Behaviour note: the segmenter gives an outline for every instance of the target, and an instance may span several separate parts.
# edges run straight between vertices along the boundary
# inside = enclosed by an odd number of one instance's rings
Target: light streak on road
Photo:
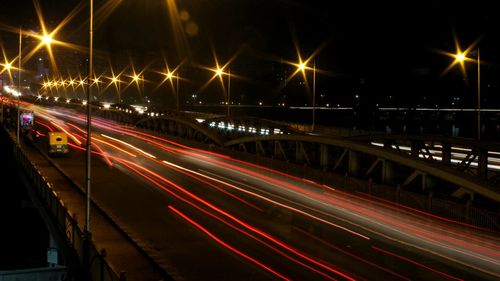
[[[157,158],[153,155],[144,151],[144,150],[138,148],[126,142],[109,136],[104,134],[102,134],[100,135],[104,137],[120,143],[125,145],[143,154],[152,158],[156,159]]]
[[[464,280],[456,277],[437,270],[428,266],[422,264],[414,261],[405,257],[404,257],[388,251],[386,250],[381,249],[377,247],[371,247],[374,249],[378,251],[392,256],[397,257],[408,262],[436,273],[445,277],[451,279],[459,281],[463,281]]]
[[[265,201],[284,208],[303,215],[313,219],[324,223],[333,227],[338,228],[355,235],[367,240],[371,239],[367,236],[366,236],[342,226],[320,218],[298,209],[274,200],[256,193],[236,186],[229,183],[225,181],[219,180],[201,173],[187,169],[169,162],[163,161],[167,165],[175,167],[182,170],[188,171],[193,174],[203,177],[232,188],[241,192],[248,194]],[[321,211],[313,208],[307,207],[317,212],[322,213]],[[325,215],[332,216],[326,213],[323,213]]]
[[[142,171],[142,175],[145,176],[144,172],[150,175],[145,177],[150,180],[159,187],[185,202],[191,204],[187,199],[182,198],[171,190],[159,183],[159,181],[163,182],[169,186],[173,187],[178,191],[199,203],[222,215],[247,230],[259,235],[268,240],[307,261],[315,265],[331,272],[339,275],[349,280],[354,280],[354,279],[342,272],[329,266],[318,260],[305,254],[293,247],[260,229],[245,222],[233,215],[197,196],[187,190],[179,185],[151,171],[140,165],[123,159],[121,159],[120,162],[133,166],[137,169]]]
[[[254,263],[270,272],[276,276],[284,280],[292,280],[274,270],[268,266],[238,250],[226,243],[222,240],[211,233],[193,220],[188,217],[173,207],[172,206],[168,206],[169,209],[190,223],[196,227],[207,235],[218,243],[222,245],[226,248],[248,260]]]

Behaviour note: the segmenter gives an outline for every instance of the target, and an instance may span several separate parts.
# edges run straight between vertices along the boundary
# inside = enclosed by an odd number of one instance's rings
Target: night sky
[[[238,52],[230,68],[241,77],[239,83],[235,82],[235,92],[254,97],[267,96],[273,104],[284,95],[275,79],[278,73],[291,73],[294,69],[283,65],[282,61],[296,61],[294,37],[305,58],[320,46],[325,45],[315,58],[317,67],[326,72],[318,76],[318,90],[324,97],[323,102],[350,103],[354,94],[360,94],[366,101],[383,104],[439,104],[444,107],[452,97],[461,97],[463,103],[474,100],[476,69],[473,63],[467,64],[467,80],[456,67],[443,76],[442,74],[452,59],[441,54],[437,50],[455,52],[453,32],[464,49],[477,39],[481,48],[483,93],[485,101],[495,107],[500,106],[498,54],[500,33],[500,19],[494,1],[477,1],[465,4],[454,1],[392,1],[384,3],[380,1],[258,0],[193,0],[177,1],[178,12],[187,11],[188,17],[181,21],[185,40],[181,45],[176,43],[166,0],[124,0],[108,17],[96,19],[95,48],[99,50],[96,60],[105,65],[110,61],[119,68],[128,63],[123,58],[130,57],[138,68],[148,65],[153,68],[163,65],[162,53],[172,65],[185,60],[192,90],[196,89],[204,78],[203,70],[196,70],[196,66],[214,66],[213,49],[222,64]],[[84,47],[89,41],[85,20],[88,16],[88,6],[76,0],[40,0],[45,18],[53,27],[76,6],[81,5],[83,10],[62,30],[61,37]],[[11,26],[30,25],[36,30],[37,22],[32,0],[3,0],[0,21]],[[308,99],[300,85],[300,76],[292,80],[288,90],[290,103],[307,103]],[[1,31],[4,48],[15,48],[16,44],[6,32]],[[95,0],[96,10],[109,1]],[[61,61],[60,69],[67,62]]]

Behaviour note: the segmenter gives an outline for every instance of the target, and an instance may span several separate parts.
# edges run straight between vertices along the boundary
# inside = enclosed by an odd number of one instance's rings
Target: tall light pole
[[[171,85],[173,89],[173,80],[175,77],[175,81],[176,85],[174,91],[175,91],[176,101],[176,108],[178,112],[180,109],[180,103],[179,84],[179,71],[177,70],[172,71],[167,70],[167,72],[161,74],[165,75],[165,79],[164,82],[167,80],[169,80],[171,84]]]
[[[8,72],[10,77],[11,77],[10,75],[12,67],[12,65],[10,62],[6,61],[3,65],[2,63],[3,68],[0,74],[2,77],[2,87],[6,86],[5,85],[4,76],[5,76],[4,72],[6,71]],[[4,117],[4,108],[3,103],[4,103],[3,99],[3,95],[2,94],[1,101],[1,119],[0,121],[3,125]]]
[[[481,96],[481,90],[480,63],[481,65],[480,56],[480,50],[481,49],[477,48],[477,62],[476,60],[477,66],[477,140],[479,141],[481,138],[481,101],[480,94]],[[458,51],[454,56],[455,56],[455,63],[459,63],[463,66],[464,61],[469,61],[473,60],[466,57],[467,53]]]
[[[223,75],[228,75],[227,93],[226,102],[227,117],[229,118],[230,114],[230,97],[231,89],[230,91],[231,83],[231,71],[229,68],[227,73],[225,73],[222,67],[221,69],[218,65],[217,68],[213,70],[215,72],[215,76],[213,77],[218,76],[220,80],[221,78],[221,82],[223,85]]]
[[[17,118],[17,123],[16,140],[18,145],[20,145],[19,139],[20,131],[20,109],[19,109],[21,90],[21,77],[22,57],[22,28],[20,25],[19,32],[19,49],[18,60],[19,58],[18,65],[18,87],[17,108],[17,115],[16,120]]]
[[[144,96],[145,93],[144,88],[144,74],[142,74],[140,80],[142,82],[141,87],[142,85],[141,90],[141,96]]]
[[[316,68],[315,59],[313,62],[313,69],[312,67],[313,75],[313,79],[312,92],[313,96],[312,99],[312,120],[311,131],[312,133],[315,129],[315,119],[316,99]],[[301,71],[303,74],[305,79],[305,75],[306,70],[310,70],[311,68],[307,66],[307,61],[303,62],[301,62],[297,64],[296,63],[297,68],[297,72]]]
[[[90,0],[90,9],[89,32],[89,72],[87,84],[87,103],[86,107],[87,111],[87,126],[86,155],[86,197],[85,220],[84,230],[88,236],[90,234],[90,212],[91,190],[91,108],[92,84],[90,80],[93,74],[93,0]]]
[[[179,83],[179,71],[177,71],[176,80],[176,89],[177,105],[177,111],[181,110],[180,109],[180,100]]]
[[[230,115],[230,105],[231,89],[231,71],[229,67],[228,72],[228,85],[227,102],[227,116],[229,119]]]
[[[314,132],[315,128],[315,118],[316,100],[316,68],[315,59],[313,62],[313,99],[312,104],[313,102],[312,117],[312,130],[310,131]]]
[[[477,48],[477,77],[477,108],[478,106],[477,115],[477,125],[478,129],[477,134],[477,140],[479,141],[481,138],[481,113],[480,115],[481,106],[480,93],[481,95],[480,78],[480,50],[481,49]]]

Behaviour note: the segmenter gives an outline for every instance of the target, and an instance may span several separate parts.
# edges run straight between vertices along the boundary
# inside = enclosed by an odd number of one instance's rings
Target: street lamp
[[[133,74],[130,76],[129,76],[131,79],[130,83],[128,85],[135,83],[140,95],[142,100],[145,100],[143,99],[144,91],[144,76],[142,73],[145,71],[143,70],[142,72],[138,73],[135,72],[135,70],[133,70]],[[141,83],[141,84],[138,83],[142,82]]]
[[[172,86],[173,86],[173,80],[175,77],[176,81],[175,95],[176,97],[176,107],[178,112],[180,109],[180,102],[179,83],[179,75],[177,70],[177,75],[175,75],[175,70],[173,71],[169,71],[168,69],[166,73],[161,73],[165,75],[165,77],[164,81],[169,80]]]
[[[312,133],[315,129],[315,122],[316,96],[316,66],[315,61],[314,59],[312,69],[311,68],[307,66],[307,61],[302,61],[297,64],[296,63],[297,68],[297,72],[301,71],[304,77],[306,76],[305,72],[308,70],[312,70],[313,73],[313,79],[312,92],[313,96],[312,105],[312,122],[311,131]]]
[[[9,62],[7,60],[4,64],[0,64],[3,66],[2,72],[1,70],[0,75],[2,75],[2,87],[5,86],[5,82],[3,79],[4,75],[3,74],[6,70],[9,74],[10,79],[12,80],[11,72],[12,66],[13,65]],[[1,105],[1,120],[0,120],[3,125],[4,112],[3,107],[3,98],[2,96]]]
[[[85,218],[84,231],[86,242],[89,243],[91,230],[90,227],[90,211],[91,189],[91,107],[92,85],[91,79],[94,75],[93,66],[93,0],[90,0],[90,8],[89,31],[89,58],[87,83],[87,105],[86,103],[87,123],[86,156],[86,199]]]
[[[220,68],[218,65],[217,67],[214,71],[216,76],[220,76],[219,77],[221,80],[222,83],[223,81],[222,75],[226,75],[228,76],[227,93],[226,106],[227,104],[227,116],[229,119],[230,113],[230,104],[231,86],[231,71],[229,68],[227,73],[223,71],[223,68]]]
[[[480,95],[481,91],[480,82],[480,63],[481,65],[480,58],[480,50],[481,49],[477,48],[477,60],[474,60],[467,57],[468,52],[463,52],[459,51],[453,56],[455,56],[455,60],[454,64],[459,63],[463,66],[465,61],[475,61],[477,64],[477,140],[479,141],[481,137],[481,116],[480,112],[481,108],[481,104]]]
[[[20,145],[19,141],[20,123],[20,114],[19,109],[21,90],[21,76],[22,56],[22,27],[20,27],[19,32],[19,49],[18,60],[19,58],[18,65],[18,89],[19,93],[17,101],[17,114],[16,118],[17,120],[17,124],[16,137],[17,145]]]
[[[21,25],[19,28],[19,34],[18,67],[18,83],[17,116],[17,122],[16,137],[17,143],[19,146],[20,122],[20,111],[19,107],[20,101],[20,97],[22,93],[21,85],[21,81],[22,59],[22,37],[23,33]],[[53,41],[53,39],[52,34],[46,34],[44,30],[44,35],[40,37],[36,37],[40,39],[40,46],[44,45],[49,46]]]
[[[121,97],[121,82],[123,82],[119,79],[120,77],[120,75],[114,76],[116,75],[112,74],[112,77],[108,77],[110,80],[108,87],[112,85],[112,84],[114,85],[117,92],[118,99],[118,103],[120,103]]]

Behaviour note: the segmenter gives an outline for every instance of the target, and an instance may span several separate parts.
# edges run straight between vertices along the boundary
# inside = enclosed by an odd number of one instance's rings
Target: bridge
[[[171,111],[145,111],[141,114],[133,108],[123,105],[112,108],[94,105],[94,196],[95,220],[101,216],[104,221],[97,224],[92,236],[96,254],[108,264],[114,278],[139,276],[138,272],[151,272],[156,279],[202,279],[207,274],[218,279],[237,276],[243,280],[284,277],[325,279],[329,277],[349,279],[356,275],[395,280],[408,273],[437,278],[458,274],[459,278],[494,279],[499,278],[496,256],[489,249],[497,249],[500,217],[494,207],[500,199],[496,163],[498,148],[496,144],[450,138],[394,135],[334,136],[320,132],[310,133],[307,128],[263,119],[230,117]],[[77,195],[64,197],[69,187],[62,188],[35,174],[54,173],[40,170],[43,165],[52,168],[82,197],[83,176],[81,171],[84,116],[82,105],[27,100],[20,106],[39,115],[36,130],[42,134],[63,128],[69,132],[73,151],[70,158],[44,157],[44,141],[20,144],[18,159],[43,196],[55,196],[53,207],[63,222],[72,220],[71,209],[78,213]],[[128,254],[144,262],[131,269],[117,246],[103,235],[102,225],[111,225],[129,247]],[[373,255],[382,255],[395,264],[386,269],[371,259]],[[436,261],[431,270],[424,269],[423,255]],[[222,266],[214,269],[206,263],[215,256]],[[33,165],[34,159],[44,160],[46,164]],[[359,262],[366,264],[366,269],[357,270]],[[75,228],[82,216],[76,216]],[[64,238],[70,241],[79,235]],[[98,253],[105,248],[105,256]],[[193,263],[199,269],[193,272]],[[13,106],[7,100],[5,106]]]

